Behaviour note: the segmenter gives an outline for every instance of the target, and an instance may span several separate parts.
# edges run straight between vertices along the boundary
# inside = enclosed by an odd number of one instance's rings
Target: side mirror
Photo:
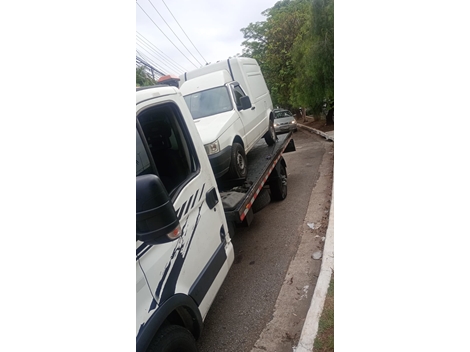
[[[155,244],[164,242],[178,238],[181,233],[178,217],[168,194],[161,180],[155,175],[148,174],[136,177],[136,232],[137,240],[150,244]]]
[[[246,110],[251,108],[252,106],[249,96],[244,96],[240,98],[241,104],[242,105],[242,109],[240,110]]]

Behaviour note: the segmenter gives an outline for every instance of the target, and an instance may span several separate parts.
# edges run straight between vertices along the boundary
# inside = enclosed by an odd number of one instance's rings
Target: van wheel
[[[165,328],[161,329],[156,335],[154,339],[149,347],[147,351],[150,352],[197,352],[197,347],[196,342],[193,336],[190,331],[181,326],[177,325],[170,325]]]
[[[285,199],[287,195],[287,175],[286,168],[281,163],[280,168],[280,172],[279,177],[271,180],[269,184],[271,193],[271,198],[276,201],[280,201]]]
[[[270,146],[274,145],[277,139],[276,132],[275,133],[274,123],[272,119],[270,119],[269,122],[269,129],[266,133],[264,137],[266,143]]]
[[[228,175],[229,179],[236,179],[240,178],[244,179],[247,175],[247,160],[244,149],[241,144],[237,143],[233,143],[231,153],[231,163],[229,169]]]

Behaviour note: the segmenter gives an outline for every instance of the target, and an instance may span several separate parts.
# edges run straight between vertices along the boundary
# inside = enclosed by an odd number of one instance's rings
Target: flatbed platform
[[[248,169],[246,180],[235,180],[228,182],[222,182],[219,187],[225,213],[228,220],[238,222],[242,222],[249,211],[253,203],[269,177],[272,171],[282,157],[282,153],[296,150],[292,138],[292,132],[287,134],[279,135],[278,139],[274,145],[268,146],[262,138],[247,155]]]

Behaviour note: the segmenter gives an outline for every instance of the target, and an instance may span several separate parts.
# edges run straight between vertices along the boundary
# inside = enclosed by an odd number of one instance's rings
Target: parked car
[[[287,110],[283,109],[275,109],[274,111],[273,109],[274,117],[274,124],[275,132],[278,133],[293,131],[296,132],[297,130],[297,124],[295,119],[291,112]]]
[[[207,153],[216,178],[219,178],[226,174],[229,179],[247,178],[247,160],[246,155],[263,136],[269,147],[276,142],[272,101],[261,70],[256,60],[249,58],[233,58],[204,66],[195,70],[187,72],[180,76],[180,89],[183,96],[191,113]]]

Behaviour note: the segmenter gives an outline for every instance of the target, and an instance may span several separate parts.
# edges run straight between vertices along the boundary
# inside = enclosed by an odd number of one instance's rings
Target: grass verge
[[[327,294],[325,301],[323,310],[319,321],[319,325],[317,335],[314,342],[314,346],[313,351],[318,352],[330,352],[334,351],[334,275],[332,274]]]

